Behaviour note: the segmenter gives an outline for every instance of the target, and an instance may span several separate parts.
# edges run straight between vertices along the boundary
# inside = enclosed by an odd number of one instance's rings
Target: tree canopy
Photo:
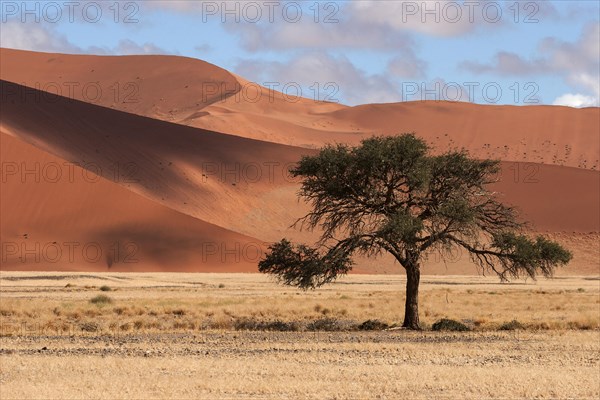
[[[390,253],[407,272],[407,300],[404,327],[418,329],[418,289],[421,263],[426,255],[436,251],[444,257],[457,247],[464,249],[483,271],[493,271],[503,280],[525,276],[536,279],[536,275],[551,276],[556,266],[568,264],[572,255],[558,244],[540,236],[532,238],[526,232],[527,225],[520,220],[516,209],[501,202],[499,194],[492,191],[491,186],[497,179],[500,168],[500,161],[474,159],[464,150],[452,150],[440,155],[433,155],[425,142],[411,133],[398,136],[374,137],[364,140],[356,147],[340,144],[326,146],[316,155],[304,156],[290,173],[302,180],[299,196],[310,204],[312,210],[295,224],[301,228],[320,229],[322,235],[314,248],[303,244],[295,245],[285,239],[270,246],[267,255],[259,262],[259,271],[277,276],[283,283],[306,289],[319,287],[351,271],[353,254],[376,256],[384,252]]]

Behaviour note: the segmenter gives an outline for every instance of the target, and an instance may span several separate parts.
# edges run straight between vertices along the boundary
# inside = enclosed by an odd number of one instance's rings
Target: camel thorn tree
[[[440,155],[432,155],[426,143],[412,134],[389,137],[374,137],[364,140],[356,147],[341,144],[325,146],[317,155],[303,157],[290,173],[302,180],[299,196],[311,205],[313,210],[294,224],[310,229],[319,228],[322,233],[316,248],[302,244],[296,245],[285,239],[271,245],[266,255],[259,263],[259,271],[275,275],[282,283],[306,289],[315,288],[332,281],[351,270],[353,254],[376,256],[384,252],[390,253],[406,271],[406,301],[403,327],[420,330],[418,299],[421,265],[427,254],[438,251],[443,257],[457,247],[467,251],[473,262],[485,271],[493,271],[503,280],[522,277],[551,276],[557,266],[565,265],[573,258],[569,251],[541,236],[533,239],[523,234],[527,224],[520,221],[515,209],[502,203],[490,188],[500,169],[500,161],[473,159],[464,151],[449,151]]]

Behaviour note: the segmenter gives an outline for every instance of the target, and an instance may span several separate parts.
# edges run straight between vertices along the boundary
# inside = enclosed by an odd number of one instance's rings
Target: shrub
[[[243,318],[235,321],[234,326],[235,330],[258,330],[259,322],[248,318]]]
[[[90,299],[90,303],[98,305],[103,305],[112,303],[113,301],[109,296],[103,295],[98,295]]]
[[[359,331],[360,330],[369,331],[375,331],[387,329],[390,327],[387,323],[382,322],[378,320],[367,320],[358,326]]]
[[[567,324],[567,328],[570,329],[589,330],[594,329],[594,324],[590,321],[569,321]]]
[[[471,330],[464,324],[458,321],[444,318],[436,322],[432,325],[432,331],[467,331]]]
[[[101,292],[102,291],[110,291],[112,290],[111,287],[107,286],[108,285],[104,285],[99,288]]]
[[[266,331],[299,331],[299,325],[295,322],[286,322],[278,320],[272,321],[258,321],[251,319],[245,318],[236,320],[234,326],[236,330],[243,330]]]
[[[503,323],[499,328],[499,330],[523,330],[526,328],[523,324],[516,320],[511,320],[513,321]]]
[[[338,320],[333,318],[325,318],[316,320],[308,324],[306,328],[309,331],[338,331],[349,330],[349,327]]]
[[[294,322],[285,322],[277,320],[276,321],[270,322],[266,324],[266,330],[269,331],[299,331],[299,327],[298,323]]]

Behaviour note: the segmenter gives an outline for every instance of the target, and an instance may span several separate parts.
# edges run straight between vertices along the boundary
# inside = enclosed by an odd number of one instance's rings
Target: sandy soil
[[[377,319],[389,322],[397,321],[402,311],[404,277],[376,275],[350,276],[315,292],[301,292],[277,285],[264,276],[255,274],[81,273],[0,272],[0,383],[2,399],[42,398],[73,399],[153,398],[204,399],[258,398],[263,399],[431,399],[512,399],[551,398],[596,399],[600,394],[600,333],[599,326],[600,288],[598,279],[575,277],[504,284],[486,277],[423,277],[421,311],[425,325],[445,316],[462,320],[476,330],[471,332],[343,331],[304,331],[284,332],[239,330],[232,321],[242,317],[258,320],[315,320],[327,318],[339,321]],[[496,324],[516,319],[524,324],[525,330],[501,331]],[[100,293],[114,300],[109,304],[94,304],[89,301]],[[51,331],[62,323],[78,328],[70,331]],[[129,328],[110,329],[111,320]],[[85,328],[93,324],[103,327],[95,331]],[[100,286],[108,286],[111,291],[101,291]],[[215,325],[201,323],[210,319]]]
[[[594,399],[600,395],[598,332],[538,333],[501,333],[451,334],[395,332],[355,333],[266,333],[247,332],[222,333],[216,332],[190,335],[159,335],[95,336],[71,338],[45,337],[0,339],[2,399],[37,398],[75,399],[84,397],[97,399],[128,398],[183,398],[340,399],[376,398],[387,399],[499,399],[563,398]]]

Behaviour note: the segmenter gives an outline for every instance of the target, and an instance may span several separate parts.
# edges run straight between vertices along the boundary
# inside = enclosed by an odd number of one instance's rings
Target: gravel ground
[[[162,334],[53,337],[45,336],[0,337],[0,381],[2,398],[317,398],[441,398],[445,399],[472,398],[490,399],[557,398],[597,399],[600,395],[600,331],[526,332],[479,332],[457,333],[409,332],[399,330],[375,332],[205,332],[194,334]]]

